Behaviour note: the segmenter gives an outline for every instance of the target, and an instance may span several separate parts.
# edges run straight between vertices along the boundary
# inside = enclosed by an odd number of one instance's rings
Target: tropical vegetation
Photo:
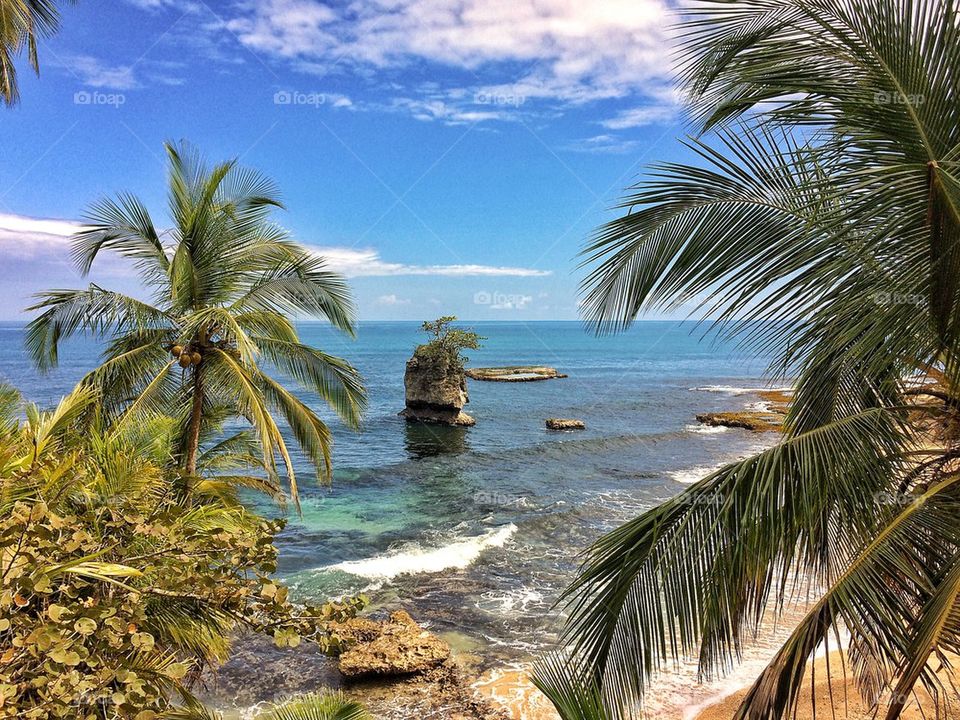
[[[148,418],[159,415],[177,419],[176,458],[186,476],[196,476],[207,424],[235,417],[245,419],[256,434],[265,477],[259,484],[278,495],[281,465],[294,501],[299,509],[299,493],[293,458],[277,416],[282,418],[321,479],[329,479],[332,438],[327,424],[301,399],[270,373],[275,369],[325,401],[348,427],[358,427],[366,400],[360,374],[347,362],[300,341],[292,315],[325,319],[335,328],[352,336],[356,316],[345,279],[326,268],[324,260],[290,239],[286,231],[271,221],[271,211],[282,206],[272,181],[232,160],[210,166],[190,145],[165,145],[169,167],[168,200],[173,227],[163,231],[140,200],[127,193],[95,203],[88,212],[87,224],[74,238],[73,255],[84,276],[104,250],[127,259],[153,297],[146,301],[91,284],[85,289],[48,291],[28,310],[40,312],[27,328],[27,347],[40,370],[56,367],[61,341],[79,332],[108,337],[101,362],[80,384],[98,390],[108,418]]]
[[[467,349],[479,349],[484,338],[472,331],[459,328],[453,325],[457,320],[457,316],[443,316],[434,321],[424,321],[420,329],[431,337],[427,343],[417,346],[415,356],[431,358],[442,358],[452,367],[461,371],[469,358],[462,352]]]
[[[54,34],[58,30],[60,15],[56,2],[49,0],[0,0],[0,97],[7,106],[14,106],[20,99],[15,60],[26,50],[29,62],[34,71],[39,75],[38,39]]]
[[[0,718],[82,718],[86,720],[212,717],[191,692],[206,672],[227,660],[233,636],[241,629],[270,635],[279,647],[292,647],[307,639],[330,653],[340,649],[340,641],[328,624],[353,616],[366,601],[361,597],[318,607],[292,604],[286,587],[272,579],[278,553],[273,542],[284,521],[263,519],[245,508],[236,497],[236,475],[217,474],[225,468],[246,466],[250,454],[242,442],[223,443],[208,449],[197,463],[202,478],[185,477],[176,464],[178,423],[159,416],[148,422],[123,419],[110,425],[94,388],[81,385],[49,412],[22,403],[15,390],[1,386],[0,403]],[[354,706],[335,698],[307,698],[299,706],[304,713],[311,705],[318,714],[275,713],[274,718],[361,718],[361,714],[335,714],[335,710]]]
[[[601,228],[585,250],[584,315],[600,332],[622,330],[647,310],[689,307],[763,354],[773,354],[771,380],[794,382],[795,392],[782,439],[768,450],[729,465],[604,537],[589,552],[579,577],[568,591],[567,655],[542,664],[537,681],[567,708],[566,717],[635,717],[650,679],[681,656],[696,656],[705,680],[727,672],[765,623],[809,596],[803,617],[745,696],[737,718],[780,718],[789,716],[816,651],[846,646],[846,670],[862,694],[888,719],[897,718],[917,688],[929,692],[942,710],[955,691],[934,669],[960,650],[960,189],[960,21],[955,0],[709,0],[685,7],[678,35],[688,109],[698,134],[686,143],[693,161],[659,164],[623,198],[621,215]]]

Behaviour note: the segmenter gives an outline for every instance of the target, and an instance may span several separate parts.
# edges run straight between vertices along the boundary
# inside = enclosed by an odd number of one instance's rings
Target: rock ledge
[[[560,418],[550,418],[545,421],[546,429],[555,430],[580,430],[585,429],[585,425],[584,421],[576,419]]]
[[[561,378],[566,378],[567,375],[559,373],[555,368],[544,366],[506,366],[504,367],[472,368],[465,371],[466,376],[474,380],[494,382],[529,382]]]

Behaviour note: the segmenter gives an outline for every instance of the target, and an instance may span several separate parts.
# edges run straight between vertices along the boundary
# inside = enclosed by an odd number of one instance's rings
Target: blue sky
[[[646,162],[677,158],[680,126],[671,73],[669,27],[673,21],[665,0],[362,0],[321,4],[315,0],[117,0],[64,6],[61,33],[40,45],[41,78],[21,64],[21,104],[0,112],[3,139],[0,166],[0,268],[7,293],[0,319],[18,319],[31,294],[45,288],[83,285],[69,261],[69,237],[87,206],[101,196],[132,190],[148,204],[159,226],[166,225],[162,141],[187,139],[214,160],[234,157],[270,175],[280,186],[287,208],[277,219],[351,279],[362,319],[424,319],[450,313],[468,320],[573,319],[577,317],[578,249]],[[121,261],[107,257],[94,274],[96,282],[136,294],[140,291]]]

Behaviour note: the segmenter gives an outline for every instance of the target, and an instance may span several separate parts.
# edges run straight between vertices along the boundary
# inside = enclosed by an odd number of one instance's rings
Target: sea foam
[[[778,391],[787,392],[792,389],[789,387],[740,387],[724,385],[707,385],[690,388],[693,391],[717,393],[737,396],[770,391]]]
[[[369,579],[389,580],[404,574],[435,573],[450,569],[462,569],[471,565],[486,549],[504,546],[517,530],[514,523],[488,531],[480,535],[461,538],[441,547],[433,548],[425,548],[415,542],[369,558],[342,562],[325,568],[331,570],[338,570]]]

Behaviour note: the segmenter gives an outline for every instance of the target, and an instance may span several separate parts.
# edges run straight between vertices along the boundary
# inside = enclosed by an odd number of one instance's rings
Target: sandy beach
[[[795,715],[796,720],[811,720],[815,717],[828,717],[838,720],[866,720],[875,718],[876,714],[862,698],[850,678],[844,679],[841,653],[833,653],[830,658],[831,675],[828,682],[826,659],[822,657],[815,662],[816,681],[812,688],[809,680],[805,683]],[[558,720],[558,716],[547,700],[530,682],[527,667],[517,667],[489,671],[474,686],[479,694],[505,708],[512,720]],[[677,711],[676,720],[731,720],[750,687],[746,686],[714,702],[697,706],[688,706],[683,712]],[[936,716],[932,699],[920,688],[913,700],[907,705],[901,717],[905,720],[927,720]],[[952,720],[960,719],[960,695],[954,695],[948,713],[940,716]],[[941,675],[948,686],[951,682],[944,670]]]
[[[796,720],[810,720],[816,716],[836,718],[836,720],[866,720],[877,716],[860,695],[852,680],[843,676],[841,653],[832,653],[830,660],[831,675],[828,680],[826,658],[817,659],[815,667],[815,681],[812,687],[809,678],[805,683],[795,715]],[[698,720],[731,720],[749,689],[744,688],[692,715]],[[921,688],[904,709],[901,717],[905,720],[929,719],[937,716],[932,700]],[[960,718],[960,695],[954,694],[947,714],[939,716],[952,719]],[[945,670],[940,673],[946,685],[951,685],[956,680],[948,677]]]

